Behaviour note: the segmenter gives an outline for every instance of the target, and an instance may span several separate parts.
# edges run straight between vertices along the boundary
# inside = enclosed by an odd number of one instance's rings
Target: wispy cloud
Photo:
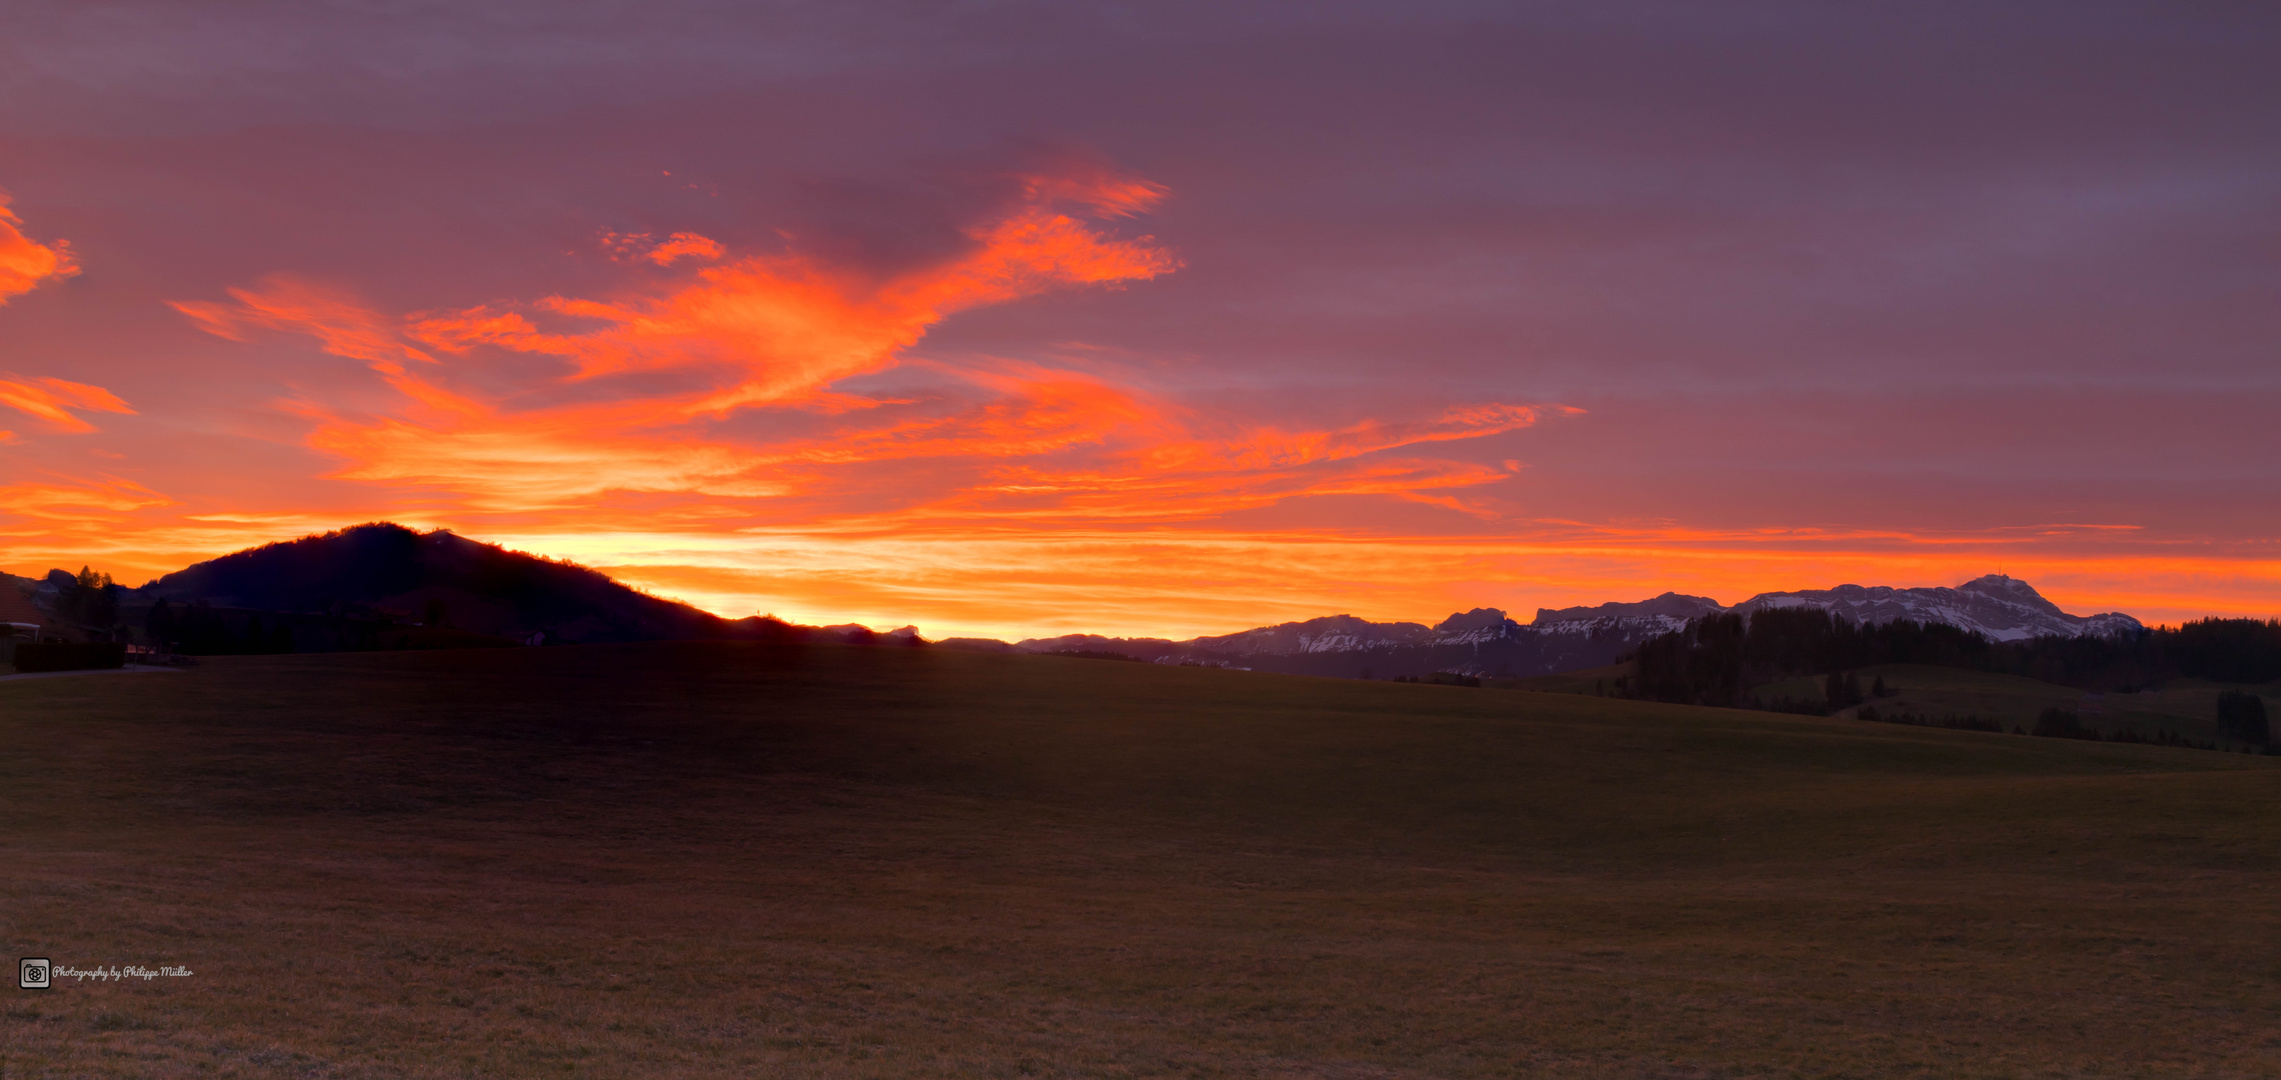
[[[80,518],[83,511],[127,512],[145,507],[169,505],[170,499],[133,481],[107,476],[91,480],[30,482],[0,485],[0,510],[36,517]]]
[[[11,374],[0,378],[0,404],[45,420],[64,432],[84,433],[96,430],[92,424],[72,412],[91,411],[133,415],[135,410],[109,391],[99,387],[53,378],[27,378]]]
[[[0,190],[0,305],[6,304],[11,297],[27,292],[46,281],[68,278],[79,273],[79,267],[67,241],[58,240],[50,244],[41,244],[30,239],[21,231],[22,219],[9,208],[11,200],[6,192]]]

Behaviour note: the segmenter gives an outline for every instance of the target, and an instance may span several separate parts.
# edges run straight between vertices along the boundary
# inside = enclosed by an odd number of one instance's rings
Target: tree
[[[1831,672],[1824,681],[1825,695],[1830,711],[1834,711],[1862,703],[1863,697],[1857,676],[1850,672]]]
[[[2238,740],[2246,744],[2271,744],[2271,734],[2267,714],[2261,697],[2254,693],[2232,690],[2220,692],[2217,703],[2217,725],[2221,738]]]
[[[57,613],[65,621],[90,629],[111,633],[117,622],[117,588],[107,574],[98,574],[84,566],[77,576],[70,577],[59,600]]]
[[[179,641],[176,615],[168,601],[162,597],[151,608],[146,621],[146,628],[154,645],[165,647]]]
[[[2076,713],[2054,706],[2045,708],[2039,716],[2032,733],[2037,736],[2076,739],[2098,740],[2100,737],[2096,730],[2084,726]]]

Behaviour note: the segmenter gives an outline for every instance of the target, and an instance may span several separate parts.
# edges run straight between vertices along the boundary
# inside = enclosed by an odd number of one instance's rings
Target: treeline
[[[85,565],[75,577],[60,571],[52,572],[47,580],[58,588],[54,614],[58,620],[71,625],[103,633],[111,633],[118,622],[121,590],[108,573],[97,574]]]
[[[1398,676],[1390,681],[1398,683],[1419,683],[1437,685],[1467,687],[1482,687],[1481,677],[1454,672],[1437,671],[1426,675]]]
[[[263,655],[301,652],[357,651],[387,648],[391,642],[383,635],[393,628],[383,623],[337,617],[218,609],[200,601],[178,607],[163,598],[150,608],[145,625],[151,642],[161,649],[191,655]]]
[[[2013,733],[2058,738],[2169,746],[2215,751],[2223,749],[2217,742],[2206,740],[2197,742],[2165,726],[2149,737],[2128,726],[2102,734],[2098,727],[2087,723],[2074,711],[2053,706],[2043,709],[2031,730],[2014,729]],[[2229,727],[2224,716],[2224,699],[2221,695],[2220,735],[2226,739],[2267,746],[2266,754],[2274,753],[2262,722],[2262,705],[2258,705],[2259,724],[2253,731],[2247,727]],[[2227,691],[2229,695],[2246,698],[2253,703],[2259,702],[2256,696]]]
[[[1636,696],[1662,701],[1730,707],[1756,705],[1752,688],[1781,679],[1889,663],[1910,663],[1965,667],[1984,666],[1994,645],[1983,635],[1952,626],[1902,620],[1865,626],[1818,608],[1762,609],[1747,619],[1735,613],[1717,613],[1692,620],[1681,630],[1644,642],[1637,651]],[[1833,700],[1848,694],[1841,682],[1830,696]],[[1857,689],[1848,704],[1861,700]],[[1780,711],[1808,711],[1804,708],[1785,708]]]
[[[2262,683],[2281,678],[2281,620],[2205,618],[2174,627],[2160,627],[2138,633],[2108,637],[2044,637],[1992,645],[1984,669],[2095,691],[2128,691],[2157,687],[2176,676],[2240,683]]]
[[[1821,609],[1763,609],[1748,619],[1726,612],[1691,620],[1684,629],[1647,641],[1636,652],[1635,696],[1662,701],[1719,706],[1771,707],[1787,711],[1809,711],[1813,702],[1758,702],[1752,688],[1782,679],[1894,663],[1926,664],[2018,675],[2085,690],[2127,692],[2159,686],[2170,678],[2187,677],[2254,684],[2281,678],[2281,621],[2212,618],[2115,637],[2041,637],[2015,642],[1994,642],[1979,633],[1944,624],[1900,620],[1866,627]],[[1834,685],[1823,707],[1841,707],[1861,700]]]

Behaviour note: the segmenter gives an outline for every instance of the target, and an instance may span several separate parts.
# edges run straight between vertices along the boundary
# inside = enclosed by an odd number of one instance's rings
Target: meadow
[[[2281,759],[1490,689],[1360,682],[940,649],[709,643],[217,658],[181,674],[72,676],[0,685],[0,937],[59,966],[185,965],[194,976],[10,990],[0,1014],[0,1076],[595,1077],[2278,1077],[2281,1059]]]
[[[2240,745],[2222,737],[2216,725],[2217,699],[2222,690],[2239,688],[2262,693],[2271,709],[2281,704],[2281,687],[2250,687],[2179,678],[2158,689],[2127,693],[2097,694],[2013,675],[1928,665],[1888,664],[1863,667],[1853,673],[1864,688],[1881,679],[1893,694],[1841,710],[1834,715],[1854,717],[1866,706],[1888,716],[1903,713],[1939,719],[1968,716],[1997,722],[2007,729],[2034,730],[2038,716],[2048,707],[2076,712],[2085,724],[2109,736],[2128,730],[2149,738],[2162,731],[2197,742],[2225,742],[2230,750]],[[1756,691],[1766,698],[1816,699],[1824,695],[1822,677],[1801,677],[1770,683]]]

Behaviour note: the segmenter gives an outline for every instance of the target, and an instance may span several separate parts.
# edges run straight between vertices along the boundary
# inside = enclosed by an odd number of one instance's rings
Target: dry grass
[[[1542,695],[921,650],[703,645],[235,659],[174,677],[46,679],[0,685],[0,931],[20,952],[71,964],[188,964],[192,978],[10,992],[0,1020],[5,1076],[781,1076],[1738,1077],[2281,1076],[2281,773],[2275,760]]]

